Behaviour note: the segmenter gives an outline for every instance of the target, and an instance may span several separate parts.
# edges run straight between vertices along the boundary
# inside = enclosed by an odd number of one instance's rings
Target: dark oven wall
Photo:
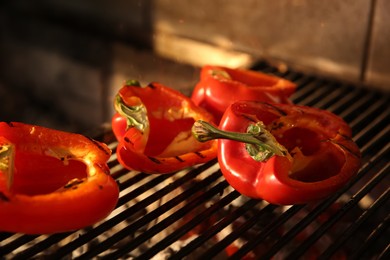
[[[44,0],[33,1],[2,1],[0,13],[1,24],[0,39],[0,99],[2,106],[0,113],[2,121],[24,121],[72,131],[87,131],[109,121],[113,112],[112,99],[125,79],[138,79],[144,84],[153,81],[158,81],[189,95],[199,76],[199,67],[208,63],[221,64],[233,67],[250,67],[261,58],[274,62],[281,71],[288,66],[312,73],[326,75],[384,91],[389,91],[390,45],[390,29],[385,26],[389,3],[383,0],[360,0],[313,2],[302,0],[276,2],[248,0],[244,3],[202,0],[191,3],[180,1],[159,0],[125,1],[52,1]]]

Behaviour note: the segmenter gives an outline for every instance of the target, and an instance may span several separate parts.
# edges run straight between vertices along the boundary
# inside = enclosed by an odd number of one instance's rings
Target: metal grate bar
[[[112,228],[112,224],[116,224],[115,218],[110,222],[106,222],[89,232],[85,236],[81,236],[77,239],[80,241],[79,246],[80,246],[90,241],[98,235],[110,228]],[[15,257],[22,259],[33,256],[37,253],[34,252],[39,252],[41,247],[39,246],[43,243],[45,243],[47,249],[50,245],[55,245],[58,241],[50,236],[42,242],[37,243],[29,248],[29,249],[22,252],[18,253]],[[65,252],[69,253],[76,248],[73,247],[75,240],[57,251],[57,255]],[[151,181],[153,186],[157,184],[167,177],[162,175]],[[138,190],[145,190],[145,188],[143,185],[143,189]],[[135,180],[133,178],[129,180]],[[145,186],[149,186],[146,183]]]
[[[360,90],[362,89],[358,89],[352,90],[354,89],[347,88],[347,95],[343,96],[336,102],[327,108],[330,111],[342,117],[344,117],[342,113],[346,110],[353,104],[360,101],[363,97],[367,95],[366,91]]]
[[[237,191],[232,191],[227,195],[220,200],[218,204],[214,204],[205,210],[201,213],[195,216],[192,220],[188,222],[180,228],[179,228],[174,232],[153,246],[141,256],[149,259],[154,256],[163,249],[167,248],[170,245],[182,237],[204,221],[209,220],[214,213],[230,203],[235,199],[241,195]],[[195,246],[198,247],[202,244]]]
[[[378,241],[383,234],[388,235],[389,234],[390,220],[390,213],[384,220],[384,221],[380,223],[378,227],[369,235],[362,245],[358,245],[360,246],[356,250],[352,256],[350,256],[350,259],[361,259],[365,252],[369,251],[368,249],[373,247],[374,245],[378,243]],[[384,242],[390,245],[389,237],[387,235],[386,239],[387,242]]]
[[[389,243],[382,253],[379,255],[377,259],[380,260],[386,260],[390,259],[390,243]]]
[[[293,82],[298,85],[305,85],[305,82],[308,81],[309,77],[305,76],[301,73],[296,72],[292,71],[287,71],[287,72],[282,74],[281,77],[285,77],[284,78],[289,80]]]
[[[202,254],[202,258],[208,256],[213,257],[215,256],[241,237],[245,236],[245,235],[251,228],[255,228],[260,225],[262,225],[264,221],[268,222],[269,217],[278,206],[268,204],[267,206],[262,209],[257,213],[254,214],[243,223],[240,225],[236,224],[234,228],[234,232],[229,232],[229,234],[219,241],[219,242]]]
[[[125,220],[127,216],[123,214],[119,214],[104,222],[96,227],[92,229],[88,232],[79,236],[78,238],[72,241],[63,247],[59,249],[53,254],[53,258],[57,260],[60,256],[64,256],[79,247],[91,241],[95,238],[116,225],[121,222]],[[135,190],[129,197],[135,197],[139,195],[148,190],[146,187],[153,187],[159,183],[167,178],[167,176],[161,175],[153,179],[149,182]],[[131,209],[134,214],[140,210],[145,209],[143,208],[154,201],[145,200],[141,203],[135,204]],[[155,198],[156,200],[159,198]]]
[[[138,246],[160,232],[178,221],[196,207],[202,204],[201,203],[210,199],[214,196],[221,193],[228,185],[224,180],[212,188],[207,191],[201,195],[196,197],[193,199],[188,201],[188,203],[173,214],[160,222],[149,229],[147,233],[141,234],[133,240],[131,244],[120,248],[111,254],[106,256],[105,259],[114,259],[119,257],[133,250]],[[173,207],[178,204],[177,202],[181,202],[185,200],[189,195],[193,193],[193,190],[188,190],[182,194],[185,196],[179,196],[169,202]],[[219,178],[219,173],[210,176],[214,176]],[[154,211],[156,212],[160,212],[161,208]],[[168,203],[161,206],[165,208]],[[149,258],[148,255],[144,256],[141,257]],[[210,182],[206,178],[205,181]],[[154,214],[153,210],[150,214]],[[145,215],[144,219],[148,217]],[[187,192],[189,194],[183,194]],[[160,252],[163,248],[160,248]],[[155,219],[156,217],[151,218]]]
[[[174,259],[181,259],[185,256],[189,255],[193,250],[193,248],[197,248],[204,244],[204,243],[230,224],[239,217],[244,215],[249,210],[254,208],[261,201],[249,200],[238,208],[231,212],[217,223],[201,234],[198,237],[182,248],[171,258]]]
[[[303,208],[303,205],[297,205],[291,207],[285,212],[277,218],[269,223],[258,235],[249,241],[236,253],[230,259],[242,259],[245,255],[247,253],[255,247],[259,243],[256,241],[262,241],[272,234],[272,232],[276,232],[282,225]],[[232,233],[227,236],[222,240],[214,247],[212,248],[203,255],[203,257],[211,256],[215,256],[219,252],[232,243],[232,242],[238,238]],[[244,223],[241,228],[244,232],[251,227],[245,223]],[[258,221],[258,217],[254,216],[252,220]]]
[[[267,253],[264,257],[264,259],[270,258],[280,250],[298,234],[303,230],[311,223],[322,213],[328,208],[347,190],[355,183],[358,181],[359,177],[364,175],[368,171],[369,171],[375,162],[380,160],[383,156],[377,156],[375,161],[372,161],[372,163],[366,163],[361,169],[359,173],[357,178],[354,179],[347,185],[342,189],[313,209],[309,215],[308,215],[297,224],[288,232],[282,237],[279,240]],[[243,257],[250,251],[254,248],[254,244],[258,244],[262,241],[256,237],[251,244],[250,247],[245,245],[236,253],[238,257]]]
[[[369,258],[387,259],[390,253],[388,233],[390,223],[388,214],[389,194],[388,187],[383,187],[388,183],[389,169],[388,162],[390,147],[389,140],[390,122],[389,95],[351,85],[289,70],[280,70],[262,61],[254,69],[286,78],[295,82],[298,88],[291,98],[294,103],[326,109],[344,118],[353,129],[353,139],[360,147],[362,154],[362,165],[357,175],[344,188],[317,204],[286,207],[268,204],[260,200],[251,200],[232,190],[223,179],[216,160],[194,168],[168,175],[153,175],[126,170],[118,163],[115,152],[108,162],[112,175],[117,181],[121,191],[117,207],[108,218],[92,227],[74,232],[44,236],[36,236],[6,233],[0,233],[0,259],[18,259],[41,258],[60,259],[119,258],[138,257],[144,259],[160,257],[159,253],[166,253],[174,243],[181,245],[170,259],[226,257],[229,246],[239,247],[230,259],[241,259],[251,252],[256,252],[256,257],[266,259],[290,254],[289,258],[305,257],[326,239],[331,238],[331,242],[321,247],[322,259],[337,258],[339,253],[348,252],[352,258]],[[117,143],[109,131],[109,136],[101,133],[101,139],[110,140],[109,147],[115,151]],[[201,232],[186,240],[195,230],[200,228]],[[300,234],[308,232],[303,239]]]
[[[151,195],[147,197],[143,200],[132,206],[124,210],[124,211],[105,222],[96,227],[89,232],[82,235],[62,248],[59,249],[53,256],[54,259],[58,259],[61,257],[66,255],[80,246],[92,240],[99,235],[121,222],[125,220],[140,210],[144,209],[149,205],[156,201],[184,183],[190,180],[201,172],[208,168],[215,163],[215,161],[211,161],[190,172],[170,185],[169,187],[165,187]],[[142,194],[144,191],[150,189],[145,189],[145,184],[124,195],[125,196],[131,194],[128,199],[130,200],[137,196]],[[157,177],[152,180],[157,179],[164,179],[168,177],[168,175],[157,175]],[[151,187],[155,187],[152,184]]]
[[[336,104],[343,100],[345,96],[349,96],[348,93],[350,90],[348,87],[342,86],[339,87],[336,85],[334,90],[329,93],[326,93],[326,95],[322,96],[320,100],[314,104],[312,105],[315,107],[319,108],[326,109],[334,104]]]
[[[5,240],[14,235],[14,234],[6,232],[2,233],[0,233],[0,241],[1,241]]]
[[[273,212],[277,207],[277,206],[269,204],[268,205],[252,216],[239,226],[236,226],[234,230],[235,232],[230,233],[222,239],[215,245],[202,254],[202,258],[208,256],[213,257],[215,256],[230,245],[236,240],[243,236],[247,232],[252,228],[255,228],[258,223],[264,222],[264,218],[268,218],[269,214]],[[220,227],[218,231],[222,230]]]
[[[388,141],[388,135],[390,131],[390,126],[389,126],[380,131],[375,135],[370,138],[361,148],[361,151],[365,151],[366,152],[362,155],[368,155],[373,154],[370,152],[374,150],[375,152],[374,154],[378,152],[377,146],[381,144],[385,144],[387,143],[386,140]]]
[[[380,147],[388,143],[389,139],[390,126],[385,122],[389,120],[389,115],[384,114],[380,114],[380,115],[372,121],[373,125],[370,129],[370,127],[366,127],[356,134],[353,139],[357,138],[355,139],[356,143],[361,147],[364,147],[366,143],[371,143],[370,140],[373,139],[379,139],[383,140],[381,141],[376,142],[377,147],[381,148]],[[362,155],[368,155],[368,153],[366,153]],[[375,129],[376,131],[372,130]],[[385,121],[380,121],[383,120]]]
[[[365,110],[370,104],[371,103],[375,102],[376,96],[374,93],[367,93],[367,94],[360,97],[353,103],[338,114],[341,117],[347,120],[348,121],[350,121],[347,115],[353,115],[360,112]]]
[[[313,80],[308,82],[307,83],[307,84],[303,86],[298,86],[298,87],[297,91],[293,94],[292,98],[291,98],[294,103],[301,104],[305,104],[305,102],[303,101],[311,99],[311,95],[317,91],[315,90],[322,89],[326,84],[327,83],[323,81],[319,81]]]
[[[390,167],[390,163],[389,162],[388,167],[382,168],[382,170],[372,179],[358,192],[354,195],[351,198],[339,211],[330,218],[319,228],[311,235],[293,252],[289,255],[289,259],[296,259],[303,255],[308,249],[338,221],[354,207],[355,207],[360,200],[367,194],[381,181],[388,175]],[[371,214],[389,198],[388,189],[387,193],[384,193],[369,209],[359,216],[359,217],[350,227],[350,232],[348,232],[348,229],[344,231],[342,235],[338,239],[340,240],[333,242],[333,248],[337,249],[341,247],[340,241],[344,238],[344,236],[352,235],[351,232],[356,231],[367,217]]]
[[[99,245],[92,248],[87,252],[78,258],[76,259],[89,259],[94,256],[102,252],[106,249],[109,248],[121,240],[133,233],[139,228],[143,226],[152,221],[163,214],[163,213],[176,206],[186,198],[190,196],[195,192],[200,190],[209,183],[217,180],[221,175],[217,172],[202,180],[201,180],[197,186],[194,186],[189,189],[185,191],[179,196],[175,198],[167,203],[159,207],[155,210],[149,213],[142,218],[121,230],[116,233],[109,238],[99,243]],[[132,213],[132,210],[126,210]]]
[[[147,182],[126,194],[121,196],[120,197],[118,201],[118,206],[121,206],[144,193],[148,191],[154,187],[162,183],[167,180],[170,176],[168,175],[156,175],[156,177]],[[151,178],[144,173],[140,173],[134,177],[127,182],[126,188],[132,187],[128,184],[132,183],[135,184],[139,182],[133,182],[133,179],[140,175],[143,177],[146,177]],[[197,175],[199,173],[195,172],[193,172],[186,178],[181,180],[184,181],[182,182],[188,181],[193,177]],[[124,190],[123,185],[120,184],[120,187],[122,187],[122,191]]]
[[[366,113],[364,113],[365,117],[360,117],[353,121],[351,124],[354,130],[357,128],[361,128],[361,131],[356,133],[353,137],[354,140],[363,140],[362,136],[363,134],[372,133],[376,133],[380,128],[388,126],[387,122],[389,122],[388,120],[390,116],[389,111],[383,110],[383,107],[378,105],[379,106],[375,106],[375,111],[373,107],[373,109],[368,109]],[[383,102],[382,105],[385,105],[385,102]],[[356,121],[359,119],[361,121]],[[359,143],[358,143],[360,145],[364,145]]]
[[[303,105],[314,107],[318,106],[317,103],[321,101],[324,97],[332,95],[332,92],[334,95],[337,90],[336,85],[325,82],[324,81],[323,85],[319,86],[318,87],[314,92],[310,93],[311,94],[307,97],[303,99],[298,101],[301,104],[305,104]],[[333,91],[329,92],[331,88],[331,90]]]
[[[294,97],[299,97],[297,96],[302,95],[300,93],[304,92],[307,87],[307,85],[311,83],[313,81],[313,77],[299,73],[293,72],[289,72],[282,76],[289,80],[293,82],[298,86],[299,86],[296,92],[292,95],[292,99],[294,100]]]
[[[72,233],[59,233],[61,234],[57,234],[49,236],[43,240],[37,243],[23,251],[14,256],[13,260],[21,259],[20,260],[28,259],[41,252],[53,245],[59,242],[71,234]]]
[[[22,235],[20,236],[8,244],[4,246],[1,247],[1,252],[2,254],[6,254],[11,252],[23,245],[32,241],[39,236],[36,235]]]
[[[118,185],[121,191],[122,191],[144,180],[149,176],[146,174],[141,173],[137,173],[132,177],[131,178],[124,181],[123,182],[119,180],[123,175],[119,177],[115,176],[117,180]],[[146,184],[144,184],[148,187],[153,187],[167,178],[167,176],[163,176],[160,178],[156,178]],[[121,172],[119,173],[125,172],[126,174],[130,174],[129,170],[125,169],[121,169],[121,170],[117,172]],[[134,197],[140,194],[146,190],[144,189],[141,189],[137,190],[138,194],[137,195],[133,195]],[[119,201],[119,205],[123,205],[123,201]],[[121,196],[120,200],[122,199],[123,200]],[[117,173],[116,171],[114,174]]]
[[[358,219],[345,230],[342,234],[331,246],[327,248],[325,252],[322,254],[320,259],[328,259],[335,254],[337,250],[341,248],[344,243],[354,234],[365,222],[371,216],[381,207],[389,200],[390,196],[390,188],[389,188],[365,211],[360,215]],[[321,230],[317,230],[316,233],[321,234],[321,235],[317,235],[313,234],[309,239],[317,239],[326,232],[329,227],[334,224],[340,219],[343,211],[338,211],[339,214],[334,215],[331,220],[330,218],[327,223],[321,226]],[[299,255],[300,256],[304,254],[304,250],[308,249],[311,243],[305,243],[300,246],[296,251],[298,253],[292,254],[294,257]],[[351,202],[353,199],[357,199],[352,197]],[[311,238],[315,236],[317,238]],[[363,193],[365,191],[360,191]]]
[[[350,121],[350,126],[353,128],[359,126],[359,125],[368,123],[372,124],[371,120],[376,117],[376,113],[383,112],[388,104],[388,100],[384,99],[377,100],[373,99],[375,100],[369,100],[371,101],[369,106],[366,105],[357,111],[354,112],[358,112],[358,115],[354,119]],[[377,102],[372,102],[375,101]]]

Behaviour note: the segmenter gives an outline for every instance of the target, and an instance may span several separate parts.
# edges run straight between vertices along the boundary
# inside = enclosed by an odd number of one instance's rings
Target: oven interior
[[[49,235],[31,235],[0,233],[0,259],[183,259],[228,259],[296,259],[300,257],[306,259],[388,259],[390,255],[389,216],[389,165],[389,121],[390,117],[389,96],[378,91],[360,86],[288,69],[282,71],[266,61],[259,61],[252,69],[286,78],[296,83],[299,87],[291,99],[296,103],[328,110],[343,117],[353,130],[353,139],[362,151],[362,166],[356,177],[342,189],[325,200],[313,204],[286,206],[276,206],[260,200],[249,199],[234,191],[223,178],[216,161],[167,175],[151,175],[124,169],[117,161],[115,153],[116,142],[108,124],[94,134],[94,138],[107,143],[114,152],[109,162],[110,169],[121,190],[118,205],[109,217],[94,226],[72,232]]]
[[[49,235],[27,235],[0,232],[0,259],[184,259],[371,259],[390,259],[389,203],[389,141],[390,31],[387,25],[390,2],[381,0],[357,1],[249,1],[247,5],[236,2],[226,4],[221,1],[197,1],[191,9],[185,1],[157,0],[117,1],[45,1],[14,0],[0,2],[0,121],[22,121],[70,131],[82,132],[109,145],[114,152],[109,162],[110,169],[121,190],[117,207],[105,220],[90,227],[72,232]],[[353,129],[353,139],[362,151],[362,165],[356,177],[342,189],[325,200],[306,205],[278,206],[245,197],[232,189],[222,176],[216,160],[168,175],[151,175],[124,169],[118,162],[115,153],[116,143],[110,124],[113,97],[123,81],[132,76],[146,83],[158,81],[189,95],[198,78],[199,67],[207,62],[244,67],[282,77],[295,82],[298,88],[291,100],[295,103],[325,109],[342,117]]]

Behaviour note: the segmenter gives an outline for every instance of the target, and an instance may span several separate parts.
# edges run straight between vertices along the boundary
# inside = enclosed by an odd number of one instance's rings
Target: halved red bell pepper
[[[202,68],[199,82],[194,89],[191,98],[196,105],[203,107],[208,111],[213,114],[218,122],[229,105],[239,100],[252,100],[276,103],[292,103],[288,98],[296,91],[296,84],[287,80],[256,71],[240,69],[235,69],[219,66],[213,66],[207,65]]]
[[[119,190],[115,180],[111,177],[107,163],[112,151],[104,144],[81,135],[42,127],[15,122],[10,123],[0,122],[0,231],[17,232],[31,234],[48,234],[75,230],[89,226],[105,218],[115,208],[119,194]]]
[[[220,138],[218,158],[222,173],[231,186],[241,193],[252,198],[263,199],[271,203],[288,205],[305,203],[321,199],[328,196],[338,190],[350,180],[358,170],[360,165],[360,152],[358,147],[351,139],[351,129],[341,118],[327,111],[309,107],[284,104],[273,104],[250,101],[239,101],[229,106],[224,115],[218,129],[204,122],[197,122],[194,126],[194,134],[201,140],[209,140],[213,138]]]
[[[169,173],[211,160],[217,156],[217,141],[202,143],[196,140],[191,133],[192,124],[197,120],[203,120],[213,122],[213,116],[203,109],[195,105],[188,97],[173,89],[158,83],[152,83],[143,87],[136,81],[128,81],[119,91],[115,100],[115,108],[117,112],[112,119],[113,131],[119,143],[117,149],[118,161],[126,168],[147,173]]]

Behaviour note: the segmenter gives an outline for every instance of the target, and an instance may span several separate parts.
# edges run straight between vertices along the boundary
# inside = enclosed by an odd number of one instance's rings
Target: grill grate
[[[314,205],[297,205],[289,207],[271,205],[262,201],[248,199],[231,189],[221,175],[216,160],[194,168],[168,175],[151,175],[125,170],[118,163],[114,153],[109,163],[113,175],[117,180],[121,190],[117,208],[106,220],[94,226],[83,230],[46,236],[0,233],[0,259],[90,259],[97,256],[101,259],[129,259],[134,258],[153,259],[205,258],[241,259],[252,252],[257,258],[294,259],[300,257],[325,259],[343,257],[354,259],[379,258],[388,259],[390,254],[389,217],[389,129],[389,95],[366,88],[321,78],[293,71],[279,72],[275,67],[263,62],[256,65],[254,69],[284,77],[298,84],[298,89],[292,98],[295,103],[326,109],[343,117],[352,128],[355,141],[362,150],[362,166],[356,178],[341,190],[329,198]],[[114,150],[116,145],[109,130],[98,137]]]

